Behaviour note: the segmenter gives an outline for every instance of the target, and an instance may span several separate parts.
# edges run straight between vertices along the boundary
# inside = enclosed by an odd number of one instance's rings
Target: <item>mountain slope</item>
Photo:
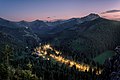
[[[72,28],[67,29],[60,32],[57,37],[55,37],[53,42],[51,43],[55,46],[62,49],[63,50],[67,52],[67,51],[71,51],[71,54],[77,54],[77,53],[81,55],[83,52],[85,56],[88,56],[95,57],[97,55],[107,50],[112,50],[118,45],[120,45],[120,37],[119,39],[120,31],[120,22],[116,21],[109,20],[101,18],[97,18],[97,19],[90,21],[85,22],[81,24],[78,24],[76,25]],[[92,56],[91,55],[91,54],[95,54]]]
[[[34,44],[34,48],[36,44],[37,45],[41,40],[39,39],[35,33],[34,33],[29,29],[23,28],[25,27],[20,27],[12,28],[8,26],[1,26],[0,24],[0,32],[5,33],[5,34],[10,36],[14,39],[12,40],[13,39],[9,40],[15,42],[13,40],[17,41],[16,42],[16,46],[18,42],[19,45],[24,44],[23,45],[25,46],[23,47],[29,46],[33,46]],[[32,45],[30,45],[31,43]],[[2,43],[2,42],[1,41],[1,43]],[[21,44],[19,44],[19,43],[20,43]]]
[[[55,23],[54,21],[52,26],[48,25],[48,22],[43,22],[45,21],[38,20],[31,22],[22,21],[20,22],[12,22],[1,18],[0,21],[0,31],[8,34],[14,37],[19,41],[24,42],[26,42],[26,40],[33,40],[33,42],[39,42],[40,40],[41,39],[46,42],[52,42],[52,44],[56,46],[61,48],[65,48],[65,52],[66,51],[72,50],[72,53],[91,53],[98,54],[105,51],[105,50],[112,49],[117,45],[119,45],[119,40],[120,40],[118,36],[120,34],[119,31],[120,22],[104,19],[99,16],[100,15],[94,14],[93,13],[81,18],[74,18],[67,20],[57,22],[57,24],[53,24]],[[51,23],[52,25],[52,22]],[[11,24],[8,24],[9,23]]]
[[[65,29],[72,28],[74,28],[74,25],[81,24],[87,21],[91,21],[96,19],[100,17],[99,15],[91,13],[91,14],[88,15],[84,17],[80,18],[72,18],[68,20],[63,21],[62,20],[60,24],[56,25],[57,27],[52,30],[51,32],[56,32],[56,33],[61,31]]]

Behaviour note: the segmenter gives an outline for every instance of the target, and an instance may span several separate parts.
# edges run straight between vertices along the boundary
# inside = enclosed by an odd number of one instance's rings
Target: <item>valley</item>
[[[1,69],[0,70],[0,74],[4,73],[7,75],[3,76],[4,75],[0,76],[0,80],[2,76],[2,78],[5,79],[9,77],[11,80],[15,80],[21,78],[21,80],[57,80],[55,79],[62,80],[80,80],[78,79],[85,80],[107,80],[108,76],[111,75],[114,70],[112,69],[115,64],[119,63],[118,56],[119,58],[119,53],[116,52],[115,48],[120,45],[120,23],[119,21],[109,20],[101,17],[97,14],[92,13],[82,18],[72,18],[67,20],[63,20],[51,22],[41,21],[43,20],[37,20],[29,22],[25,21],[15,22],[7,20],[0,18],[0,65]],[[9,74],[11,71],[13,74]],[[8,73],[10,76],[7,76]],[[116,62],[113,61],[116,60]],[[104,78],[106,79],[101,79]]]
[[[78,71],[83,71],[84,73],[85,71],[89,71],[90,68],[90,66],[86,64],[83,63],[83,64],[81,64],[71,60],[72,60],[66,59],[64,57],[61,56],[62,53],[52,48],[49,44],[47,44],[41,47],[35,48],[35,52],[32,53],[35,55],[35,54],[43,58],[43,59],[46,59],[46,60],[51,60],[52,57],[54,60],[69,66],[69,67],[72,67],[75,66]],[[101,69],[98,69],[98,71],[96,71],[96,73],[97,75],[101,74],[101,71],[102,71]],[[47,52],[50,49],[50,50],[55,52],[55,54],[51,54]],[[97,69],[97,67],[93,67],[93,68],[91,68],[93,72],[94,71],[94,69]],[[55,55],[55,54],[57,54]],[[43,50],[42,50],[43,49]]]

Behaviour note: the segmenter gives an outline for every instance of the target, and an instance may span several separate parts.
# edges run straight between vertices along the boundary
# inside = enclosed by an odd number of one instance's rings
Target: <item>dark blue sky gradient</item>
[[[86,15],[90,13],[99,13],[109,10],[116,9],[120,9],[120,0],[0,0],[0,17],[11,20],[15,21],[14,20],[20,21],[18,20],[27,20],[29,21],[37,19],[49,20],[54,19],[65,19],[73,17],[80,17]],[[50,17],[49,19],[46,17]]]

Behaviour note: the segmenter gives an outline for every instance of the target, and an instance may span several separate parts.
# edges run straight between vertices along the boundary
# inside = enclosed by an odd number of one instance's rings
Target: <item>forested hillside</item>
[[[101,53],[106,52],[104,51],[112,50],[118,45],[120,45],[120,37],[119,39],[120,31],[119,33],[120,27],[120,22],[109,20],[101,18],[99,18],[97,19],[92,21],[84,22],[85,23],[75,25],[73,28],[71,28],[61,31],[63,32],[58,33],[59,36],[55,37],[53,42],[51,43],[56,47],[57,47],[62,50],[69,54],[70,53],[71,53],[70,55],[74,54],[72,55],[76,56],[75,55],[79,56],[77,55],[83,55],[87,57],[93,58]],[[71,52],[68,52],[69,51]]]

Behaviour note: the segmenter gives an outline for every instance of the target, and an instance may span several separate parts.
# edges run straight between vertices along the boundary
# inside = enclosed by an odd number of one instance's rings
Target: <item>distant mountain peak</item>
[[[27,21],[23,20],[21,21],[19,22],[21,23],[27,23]]]
[[[27,22],[25,20],[21,20],[23,21],[19,21],[22,22]]]
[[[95,20],[96,19],[101,17],[99,15],[94,13],[90,13],[90,14],[86,16],[81,18],[82,19],[86,20],[87,21]]]
[[[9,21],[5,19],[0,17],[0,20],[5,21]]]
[[[90,20],[94,20],[98,18],[100,18],[100,16],[99,15],[94,13],[90,13],[90,14],[82,18],[86,19],[85,18]]]
[[[0,20],[2,20],[4,19],[0,17]]]
[[[87,16],[92,16],[101,17],[99,15],[94,13],[91,13]]]
[[[34,21],[32,22],[43,22],[43,21],[38,19]]]

